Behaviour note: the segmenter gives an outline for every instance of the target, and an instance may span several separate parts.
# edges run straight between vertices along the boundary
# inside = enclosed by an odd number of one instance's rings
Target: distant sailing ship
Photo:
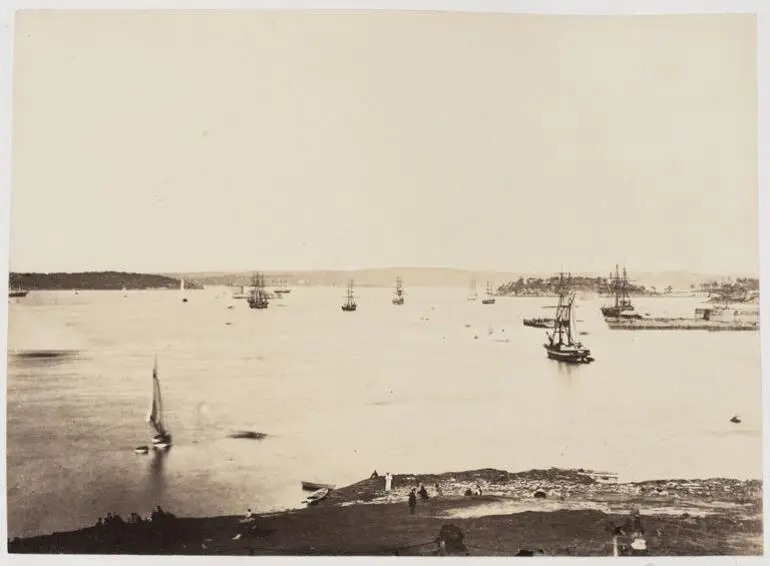
[[[353,292],[353,286],[354,284],[351,278],[348,282],[347,290],[346,301],[342,306],[342,310],[347,312],[356,311],[357,305]]]
[[[233,291],[232,298],[235,299],[248,299],[250,295],[246,290],[245,286],[241,284],[238,291],[234,292]]]
[[[476,281],[472,279],[470,286],[470,291],[468,299],[469,302],[474,302],[477,300],[478,296],[476,289]]]
[[[615,273],[609,275],[609,288],[614,300],[614,304],[602,306],[601,310],[603,317],[624,318],[643,318],[635,310],[629,295],[629,282],[625,266],[622,272],[622,278],[617,264]]]
[[[405,301],[404,296],[403,287],[403,283],[400,275],[396,280],[396,287],[394,296],[391,302],[395,305],[403,305]]]
[[[163,410],[161,391],[158,376],[157,361],[156,357],[152,375],[152,380],[153,388],[151,405],[146,418],[147,422],[154,434],[152,440],[153,446],[158,449],[164,449],[170,447],[172,438],[168,428],[165,424]]]
[[[19,287],[9,288],[9,298],[22,298],[26,296],[29,292],[30,291],[22,289]]]
[[[553,329],[551,332],[547,332],[548,343],[544,344],[548,358],[566,363],[590,363],[594,360],[589,349],[583,346],[581,342],[575,340],[576,331],[573,311],[575,292],[568,289],[568,281],[564,282],[564,274],[560,275],[558,291],[559,295]]]
[[[277,287],[274,291],[275,294],[279,296],[290,293],[291,289],[288,289],[288,285],[287,281],[283,279],[279,279]]]
[[[180,281],[180,292],[182,296],[182,302],[187,304],[188,300],[188,299],[185,293],[185,280],[182,278]]]
[[[482,304],[488,305],[489,304],[495,304],[496,300],[494,296],[491,283],[487,281],[486,296],[482,301]]]
[[[264,275],[257,273],[254,277],[253,286],[251,294],[247,299],[249,307],[253,309],[264,309],[268,308],[269,301],[268,300],[268,296],[265,290],[265,284]]]

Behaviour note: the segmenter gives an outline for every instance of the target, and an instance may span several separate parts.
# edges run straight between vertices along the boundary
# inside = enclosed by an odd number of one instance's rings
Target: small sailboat
[[[562,362],[580,364],[594,361],[590,350],[574,338],[576,332],[573,314],[573,308],[575,297],[574,291],[567,291],[567,283],[561,274],[558,289],[559,294],[553,330],[546,333],[548,341],[544,346],[547,352],[548,358]]]
[[[153,388],[151,405],[146,418],[147,422],[154,434],[152,438],[152,444],[155,449],[165,449],[171,447],[171,435],[164,421],[161,391],[158,377],[157,360],[156,356],[152,377]]]
[[[395,305],[403,305],[405,301],[404,296],[403,287],[403,283],[400,275],[396,280],[396,287],[394,296],[391,302]]]
[[[127,290],[125,286],[124,285],[122,289],[123,297],[124,298],[128,297],[127,296]]]
[[[491,304],[495,304],[496,300],[494,296],[491,283],[487,281],[486,294],[485,299],[482,299],[482,304],[488,305]]]
[[[253,309],[267,309],[269,304],[268,296],[265,290],[265,280],[263,274],[257,273],[254,277],[251,295],[247,299],[249,307]]]
[[[477,300],[478,296],[476,289],[476,281],[472,279],[470,286],[470,291],[468,299],[469,302],[474,302]]]
[[[351,278],[348,282],[346,301],[341,307],[343,311],[349,312],[356,311],[357,307],[353,291],[354,282]]]
[[[182,277],[182,279],[180,279],[180,293],[182,296],[182,302],[184,303],[188,302],[188,298],[186,294],[185,293],[185,281]]]

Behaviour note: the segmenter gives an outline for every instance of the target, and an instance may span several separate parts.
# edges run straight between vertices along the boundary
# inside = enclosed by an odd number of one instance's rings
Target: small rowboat
[[[335,487],[335,485],[320,483],[312,482],[308,482],[302,481],[302,489],[309,491],[317,491],[325,488],[332,491]]]
[[[327,497],[330,492],[329,488],[323,488],[314,492],[307,497],[306,502],[308,505],[312,505],[316,504],[323,499]]]
[[[134,449],[134,453],[141,454],[146,454],[150,451],[149,450],[147,446],[139,446]]]

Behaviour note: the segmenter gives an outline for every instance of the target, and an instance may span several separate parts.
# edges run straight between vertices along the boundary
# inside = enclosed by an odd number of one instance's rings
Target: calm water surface
[[[581,467],[616,472],[624,480],[684,477],[761,478],[761,390],[759,333],[744,332],[657,331],[637,332],[608,331],[600,317],[598,299],[579,302],[578,319],[597,361],[589,366],[569,367],[545,359],[543,330],[522,327],[523,316],[535,316],[553,299],[499,299],[495,305],[468,304],[464,289],[410,288],[405,306],[391,306],[389,289],[359,289],[360,305],[356,313],[341,312],[341,288],[298,288],[265,311],[250,311],[244,301],[232,301],[221,288],[190,292],[186,305],[174,291],[98,292],[37,292],[9,304],[10,350],[76,349],[77,355],[61,359],[33,360],[10,354],[7,399],[8,536],[12,537],[87,526],[108,512],[147,514],[156,503],[181,515],[239,514],[249,507],[262,511],[298,505],[301,479],[343,484],[367,477],[375,468],[381,473],[434,472],[489,467],[514,471],[538,467]],[[165,457],[134,455],[133,448],[150,440],[144,419],[150,400],[153,357],[157,352],[168,421],[176,444]],[[637,307],[652,314],[690,314],[698,301],[691,299],[638,299]],[[244,428],[269,434],[263,441],[230,439],[228,433]],[[727,421],[736,412],[744,419],[740,426]]]

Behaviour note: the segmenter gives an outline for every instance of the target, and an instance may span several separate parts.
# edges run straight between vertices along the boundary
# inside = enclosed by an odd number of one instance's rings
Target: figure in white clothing
[[[385,491],[387,492],[391,491],[392,483],[392,479],[393,479],[392,475],[388,472],[385,476]]]

